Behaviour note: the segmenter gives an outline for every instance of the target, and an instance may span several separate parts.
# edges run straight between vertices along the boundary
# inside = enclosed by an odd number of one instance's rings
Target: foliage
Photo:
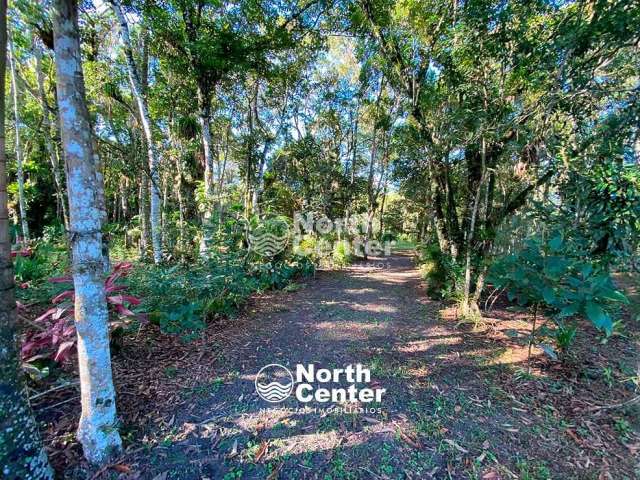
[[[613,332],[614,322],[612,318],[613,307],[618,304],[627,302],[626,297],[616,289],[608,271],[604,268],[584,259],[573,250],[570,243],[566,243],[561,234],[557,233],[545,242],[539,236],[527,240],[523,248],[515,253],[500,258],[492,265],[488,279],[497,288],[507,290],[508,298],[524,306],[544,306],[551,312],[558,326],[555,334],[557,343],[562,350],[566,350],[575,336],[576,323],[567,325],[577,316],[585,317],[598,329],[609,335]]]
[[[332,261],[335,267],[344,267],[349,265],[353,262],[353,257],[350,250],[349,242],[345,240],[335,242],[332,254]]]
[[[620,162],[600,162],[588,169],[571,171],[558,185],[558,190],[563,200],[558,208],[558,213],[555,218],[549,219],[550,223],[558,223],[564,219],[564,224],[560,225],[565,232],[572,231],[574,236],[579,233],[588,242],[584,247],[585,253],[598,261],[622,263],[632,255],[638,247],[640,236],[640,169],[635,166],[626,166]]]
[[[462,272],[461,268],[453,258],[448,253],[443,253],[438,245],[434,243],[419,244],[418,256],[418,260],[423,277],[426,281],[428,294],[439,298],[452,299],[458,295],[456,289],[460,282]]]
[[[14,252],[14,270],[16,282],[19,283],[34,282],[57,274],[65,270],[68,265],[68,252],[65,245],[51,241],[38,241],[31,249]]]
[[[151,321],[158,324],[165,333],[180,334],[188,339],[194,336],[206,326],[206,321],[219,317],[232,315],[252,294],[274,288],[283,288],[297,277],[310,275],[314,269],[313,264],[307,257],[296,255],[280,260],[269,262],[258,261],[248,262],[245,256],[235,252],[218,255],[205,261],[186,266],[180,265],[140,266],[129,279],[129,287],[143,299],[141,306],[148,314]]]
[[[34,320],[33,324],[37,329],[29,331],[22,346],[21,354],[24,361],[30,363],[42,358],[52,358],[57,362],[64,362],[69,358],[76,344],[76,333],[74,321],[74,302],[75,294],[73,285],[52,298],[50,303],[54,305]],[[110,314],[110,325],[111,329],[122,327],[127,319],[144,318],[129,309],[140,304],[140,298],[125,293],[127,287],[119,282],[121,278],[126,276],[131,272],[132,264],[123,262],[115,265],[105,281],[105,292]],[[71,277],[57,277],[48,280],[53,283],[65,285],[73,281]]]

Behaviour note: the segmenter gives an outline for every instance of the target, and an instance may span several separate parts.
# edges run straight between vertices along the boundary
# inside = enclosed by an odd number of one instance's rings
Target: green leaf
[[[562,308],[559,315],[562,317],[566,317],[574,315],[579,311],[579,304],[577,303],[572,303]]]
[[[544,300],[547,304],[551,306],[555,302],[556,298],[554,292],[552,288],[548,286],[544,286],[542,290],[542,295]]]
[[[549,241],[549,245],[552,251],[556,252],[558,251],[562,248],[563,242],[561,235],[557,235]]]
[[[593,270],[593,266],[590,264],[584,264],[581,269],[581,273],[584,279],[586,279],[591,274]]]
[[[560,275],[565,269],[567,265],[567,261],[561,257],[556,256],[548,257],[545,263],[545,269],[548,275],[552,276],[552,277]]]
[[[586,314],[590,321],[598,328],[605,331],[608,335],[612,333],[613,323],[610,317],[599,304],[589,301],[586,303],[585,310]]]
[[[599,295],[603,298],[611,301],[624,303],[625,304],[629,304],[629,300],[622,292],[615,290],[609,290],[605,292],[606,293]]]
[[[557,354],[556,353],[552,346],[542,343],[538,345],[548,357],[549,356],[553,361],[558,360]]]
[[[517,338],[520,336],[519,332],[515,329],[508,329],[504,331],[505,335],[510,338]]]

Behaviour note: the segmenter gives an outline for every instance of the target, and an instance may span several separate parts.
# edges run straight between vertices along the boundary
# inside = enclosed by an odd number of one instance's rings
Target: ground
[[[80,450],[72,435],[80,406],[74,386],[45,394],[34,402],[38,417],[47,424],[45,437],[52,461],[63,478],[217,479],[533,479],[640,479],[638,407],[602,408],[633,398],[637,387],[632,381],[638,364],[638,327],[628,311],[625,331],[602,344],[600,336],[586,327],[571,358],[561,365],[536,350],[531,373],[527,372],[524,336],[530,327],[529,314],[499,300],[481,323],[460,322],[455,310],[428,298],[410,253],[400,253],[385,259],[373,259],[336,272],[322,272],[287,289],[258,297],[238,317],[211,324],[203,338],[189,343],[159,333],[154,325],[146,325],[134,337],[125,339],[114,354],[114,367],[126,453],[104,469],[89,471],[82,462]],[[338,368],[360,363],[371,369],[371,387],[387,389],[380,403],[367,406],[367,410],[333,413],[312,410],[322,404],[310,403],[311,412],[277,409],[257,396],[253,381],[261,367],[275,362],[294,369],[296,364],[313,364],[320,368]],[[291,397],[276,406],[295,407],[301,404]]]

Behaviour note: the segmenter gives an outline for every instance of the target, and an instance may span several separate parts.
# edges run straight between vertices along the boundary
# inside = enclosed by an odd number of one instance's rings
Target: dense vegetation
[[[499,297],[523,308],[532,324],[527,347],[538,346],[555,361],[568,362],[575,338],[594,326],[604,340],[621,331],[620,312],[629,302],[611,277],[616,272],[637,272],[640,241],[640,4],[623,0],[551,1],[432,0],[276,1],[71,1],[38,2],[13,0],[6,13],[6,140],[8,229],[6,257],[12,257],[19,320],[6,322],[7,340],[20,342],[20,369],[34,385],[73,362],[83,363],[92,359],[74,354],[84,341],[79,314],[87,286],[79,280],[89,268],[108,318],[111,346],[149,322],[188,343],[217,320],[234,316],[253,295],[276,289],[295,290],[298,279],[312,275],[317,268],[342,269],[358,259],[378,262],[391,247],[413,250],[431,297],[455,305],[463,319],[478,323]],[[104,464],[110,453],[85,428],[79,435],[88,460]],[[64,84],[68,38],[80,38],[80,52],[71,50],[84,74]],[[83,165],[74,162],[78,143],[73,128],[83,121],[87,156]],[[286,239],[266,252],[256,247],[255,237]],[[91,234],[103,255],[82,263]],[[91,189],[77,185],[87,171],[92,175]],[[115,433],[107,447],[120,449],[117,428]],[[13,318],[12,297],[3,313]],[[10,450],[0,441],[0,457]],[[112,389],[110,364],[105,374]],[[99,228],[86,227],[89,217]]]

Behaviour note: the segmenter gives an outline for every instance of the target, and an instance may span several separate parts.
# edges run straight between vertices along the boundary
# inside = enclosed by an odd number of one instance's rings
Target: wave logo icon
[[[282,401],[289,397],[293,389],[294,380],[290,371],[284,366],[277,364],[269,364],[262,368],[258,373],[255,380],[255,385],[258,395],[264,400],[270,403],[277,403]]]
[[[288,223],[282,218],[278,217],[266,220],[263,220],[261,224],[252,229],[247,232],[247,239],[251,250],[260,255],[267,257],[272,257],[284,250],[289,241],[290,235],[290,228]]]

